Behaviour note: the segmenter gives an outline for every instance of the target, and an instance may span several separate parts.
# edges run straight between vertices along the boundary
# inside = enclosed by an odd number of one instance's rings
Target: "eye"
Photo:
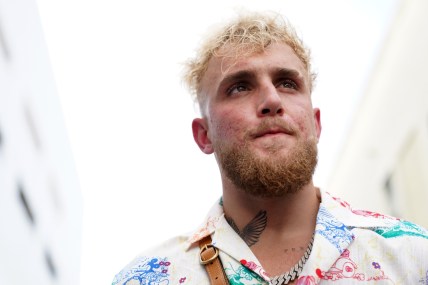
[[[226,90],[227,95],[232,95],[248,91],[251,89],[246,85],[248,84],[242,83],[239,83],[235,84]]]
[[[280,82],[278,87],[282,88],[293,89],[297,90],[298,88],[298,86],[295,81],[294,81],[290,79],[286,79]]]

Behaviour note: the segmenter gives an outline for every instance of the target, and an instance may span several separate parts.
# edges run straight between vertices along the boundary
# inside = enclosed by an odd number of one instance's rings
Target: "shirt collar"
[[[218,226],[219,222],[223,217],[224,220],[224,213],[223,209],[222,198],[220,198],[212,207],[208,213],[204,221],[195,231],[191,233],[187,241],[186,249],[188,249],[194,244],[198,242],[208,235],[212,235],[215,231]]]
[[[349,203],[339,198],[334,197],[327,192],[322,192],[322,204],[326,210],[336,217],[340,217],[340,219],[349,229],[357,227],[362,228],[388,227],[392,225],[397,223],[398,219],[394,217],[366,210],[355,209],[351,207]]]

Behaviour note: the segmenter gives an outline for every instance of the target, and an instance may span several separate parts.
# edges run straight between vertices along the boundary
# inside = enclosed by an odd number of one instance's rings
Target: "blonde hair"
[[[201,81],[207,69],[208,63],[213,56],[222,57],[233,57],[237,59],[245,56],[264,51],[271,43],[284,43],[291,47],[295,53],[302,62],[308,74],[310,91],[316,76],[311,70],[309,49],[305,47],[302,41],[297,35],[295,30],[281,15],[274,13],[249,13],[239,15],[237,18],[210,35],[203,42],[195,57],[186,62],[183,78],[189,89],[194,99],[198,101],[199,105],[203,104],[203,100],[201,92]],[[221,52],[221,48],[227,45],[228,49]]]

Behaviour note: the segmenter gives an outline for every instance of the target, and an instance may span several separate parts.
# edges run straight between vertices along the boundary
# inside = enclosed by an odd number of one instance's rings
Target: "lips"
[[[291,136],[295,136],[296,132],[293,123],[289,121],[284,119],[275,118],[273,119],[261,120],[257,126],[250,130],[247,134],[250,138],[256,139],[262,137],[275,136],[286,135]]]
[[[262,130],[255,132],[255,133],[254,137],[257,138],[265,136],[270,136],[283,134],[288,135],[293,135],[293,133],[291,129],[280,127],[276,127],[274,128],[270,128]]]

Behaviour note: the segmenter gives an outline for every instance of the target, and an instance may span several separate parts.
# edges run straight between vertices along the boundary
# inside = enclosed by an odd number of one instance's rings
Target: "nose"
[[[257,112],[259,116],[263,117],[264,116],[268,116],[283,115],[284,113],[284,108],[283,103],[275,87],[276,86],[271,85],[267,86],[260,91],[260,101]]]

